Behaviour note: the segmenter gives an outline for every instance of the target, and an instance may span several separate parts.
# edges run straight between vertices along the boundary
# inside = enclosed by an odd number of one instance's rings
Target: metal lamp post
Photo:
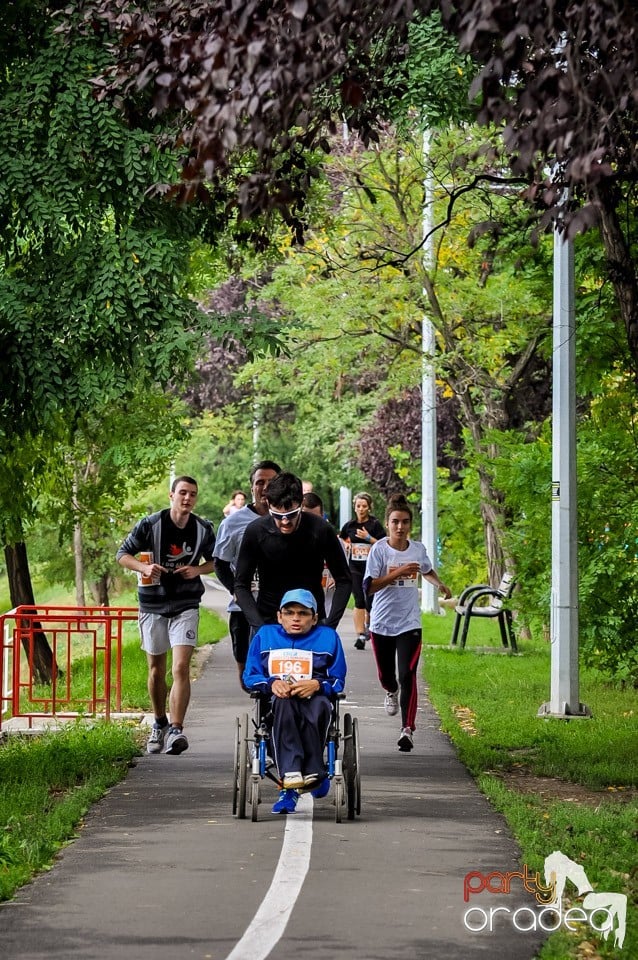
[[[574,264],[573,242],[564,233],[555,228],[554,237],[553,339],[552,539],[551,671],[550,700],[541,705],[537,716],[562,718],[591,717],[591,710],[579,701],[577,523],[575,355]]]
[[[422,441],[421,494],[422,540],[434,567],[437,563],[438,520],[437,489],[437,465],[436,382],[434,360],[436,346],[434,325],[425,313],[422,323]],[[424,241],[423,262],[426,270],[431,268],[433,259],[432,238],[433,214],[433,183],[429,168],[429,155],[430,137],[427,129],[423,135],[423,155],[426,166],[424,183],[423,232]],[[422,579],[421,606],[423,612],[439,613],[437,590],[434,585]]]

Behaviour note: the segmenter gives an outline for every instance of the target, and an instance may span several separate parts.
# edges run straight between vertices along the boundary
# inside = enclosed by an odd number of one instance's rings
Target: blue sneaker
[[[326,796],[330,789],[330,778],[326,776],[320,783],[318,787],[311,791],[311,796],[316,799],[320,799]]]
[[[299,796],[298,791],[291,789],[281,789],[278,800],[275,803],[272,808],[272,813],[277,814],[291,814],[295,812]]]

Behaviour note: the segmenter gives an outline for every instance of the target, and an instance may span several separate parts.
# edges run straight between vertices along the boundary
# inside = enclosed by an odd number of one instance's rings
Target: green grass
[[[146,658],[140,646],[138,637],[123,646],[122,667],[123,677],[122,710],[148,709],[147,674]],[[216,643],[228,634],[227,622],[210,610],[200,608],[200,623],[198,635],[198,647],[204,646]],[[170,686],[171,655],[170,651],[167,660],[167,679]]]
[[[0,749],[0,900],[8,899],[37,872],[50,866],[59,848],[74,837],[77,825],[92,804],[103,795],[110,786],[123,778],[139,749],[137,729],[123,724],[98,723],[90,728],[76,723],[58,733],[49,733],[36,737],[13,736]]]
[[[76,606],[75,589],[52,583],[40,577],[35,573],[32,577],[34,593],[36,602],[39,606],[56,605]],[[9,586],[5,571],[0,574],[0,608],[4,613],[12,608]],[[111,605],[129,605],[128,603],[120,602],[120,598],[115,599],[111,598]],[[92,598],[88,594],[86,599],[87,605],[93,605]],[[132,605],[136,605],[134,590],[130,594],[134,601]]]
[[[473,622],[465,651],[449,647],[453,618],[449,614],[445,617],[424,616],[424,670],[431,700],[460,757],[496,808],[505,816],[522,850],[522,860],[534,871],[542,869],[545,856],[557,849],[583,865],[594,890],[623,893],[628,896],[627,930],[622,956],[638,957],[638,916],[635,908],[638,895],[638,802],[634,796],[638,780],[638,691],[613,687],[592,670],[580,669],[580,699],[592,709],[594,719],[540,719],[536,711],[550,696],[550,647],[546,642],[520,640],[518,656],[503,654],[496,622]],[[539,955],[544,960],[565,960],[572,957],[618,957],[618,948],[586,926],[577,934],[553,933]],[[560,799],[550,780],[542,792],[524,793],[516,789],[516,779],[507,778],[511,772],[574,783],[573,800]],[[594,943],[594,953],[587,953],[586,942]]]
[[[84,722],[72,723],[61,731],[35,735],[13,735],[0,744],[0,901],[8,899],[37,872],[49,868],[59,848],[75,836],[77,825],[90,806],[103,795],[110,786],[124,778],[144,739],[137,724],[96,721],[88,725]],[[146,658],[140,648],[137,624],[133,622],[126,626],[122,660],[122,706],[124,710],[148,712],[149,708]],[[89,698],[92,679],[92,657],[84,655],[72,661],[72,696],[77,699],[69,707],[82,709],[82,700]],[[227,623],[214,612],[201,608],[198,646],[215,643],[227,634]],[[38,601],[44,604],[73,604],[72,599],[59,593]],[[136,606],[134,592],[117,598],[112,604],[120,606]],[[170,685],[170,652],[167,670]],[[48,688],[39,691],[48,696]]]

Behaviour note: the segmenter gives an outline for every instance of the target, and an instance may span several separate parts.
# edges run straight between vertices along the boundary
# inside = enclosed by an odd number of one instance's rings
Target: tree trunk
[[[91,592],[94,599],[98,605],[107,607],[110,605],[109,594],[109,578],[107,573],[104,573],[99,579],[91,583]]]
[[[81,607],[86,606],[86,602],[84,584],[84,568],[82,538],[82,529],[79,522],[74,525],[73,540],[75,567],[76,606]]]
[[[502,540],[502,531],[505,525],[505,518],[499,496],[488,473],[479,466],[478,470],[480,497],[480,509],[484,530],[488,583],[495,587],[500,581],[508,565],[510,572],[513,572],[504,551]],[[485,448],[484,427],[483,420],[476,412],[467,392],[457,392],[465,419],[477,451]],[[485,419],[493,426],[498,424],[497,412],[493,409]],[[490,455],[495,456],[497,452],[494,448],[489,448]]]
[[[84,582],[84,562],[83,551],[82,528],[79,516],[78,503],[78,489],[77,478],[74,478],[73,485],[73,505],[75,516],[73,535],[73,543],[75,568],[76,605],[83,608],[86,604]]]
[[[638,276],[627,241],[618,216],[617,203],[613,188],[608,185],[601,185],[592,192],[592,199],[599,212],[601,225],[601,235],[605,252],[608,273],[615,290],[626,333],[628,348],[634,363],[634,377],[638,383]]]
[[[4,552],[11,599],[13,607],[25,605],[36,607],[30,574],[26,546],[23,541],[13,545],[5,545]],[[34,622],[33,649],[33,662],[34,678],[38,683],[51,684],[56,667],[53,660],[53,653],[49,645],[46,635],[42,630],[40,624]],[[29,657],[29,645],[27,639],[23,637],[22,642],[25,652]],[[18,623],[18,627],[26,626],[27,620],[22,623]]]
[[[504,561],[499,537],[490,511],[485,509],[485,505],[482,505],[482,511],[484,519],[485,527],[486,553],[488,561],[488,581],[490,585],[495,586],[499,584],[502,578],[504,571]]]
[[[492,586],[498,585],[505,571],[505,561],[500,534],[500,530],[503,520],[494,504],[494,492],[488,479],[479,470],[479,479],[481,495],[480,511],[483,519],[488,575],[488,583]]]

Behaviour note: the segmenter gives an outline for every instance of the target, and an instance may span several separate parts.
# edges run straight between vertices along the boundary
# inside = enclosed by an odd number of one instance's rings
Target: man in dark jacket
[[[142,647],[146,653],[149,673],[148,684],[155,719],[147,745],[148,753],[161,753],[165,744],[167,754],[179,754],[188,748],[188,741],[183,732],[183,724],[190,697],[190,661],[197,642],[200,603],[204,590],[201,575],[212,571],[215,534],[211,523],[193,514],[198,492],[197,482],[189,476],[181,476],[172,483],[170,495],[171,507],[142,518],[121,545],[115,557],[122,566],[138,573],[139,627]],[[166,713],[167,689],[166,677],[167,651],[172,650],[172,684],[169,703],[170,725]]]
[[[302,588],[310,591],[316,599],[318,620],[336,629],[346,608],[351,590],[351,579],[345,553],[335,532],[324,519],[302,511],[302,484],[300,479],[291,473],[281,473],[269,482],[266,493],[269,509],[268,514],[250,524],[245,530],[238,556],[234,586],[236,599],[254,631],[265,623],[276,623],[282,596],[290,589]],[[325,564],[335,580],[335,591],[329,616],[325,616],[324,594],[322,584]],[[258,575],[259,593],[256,601],[250,590],[255,571]]]
[[[214,554],[216,575],[218,579],[231,595],[228,607],[229,617],[229,631],[231,638],[233,654],[238,666],[240,681],[244,670],[251,634],[251,628],[235,598],[235,571],[241,543],[246,527],[260,517],[268,515],[268,504],[266,493],[269,482],[281,471],[281,467],[273,460],[261,460],[253,466],[250,473],[250,483],[252,502],[224,519],[218,528]],[[256,582],[251,587],[256,594]]]

